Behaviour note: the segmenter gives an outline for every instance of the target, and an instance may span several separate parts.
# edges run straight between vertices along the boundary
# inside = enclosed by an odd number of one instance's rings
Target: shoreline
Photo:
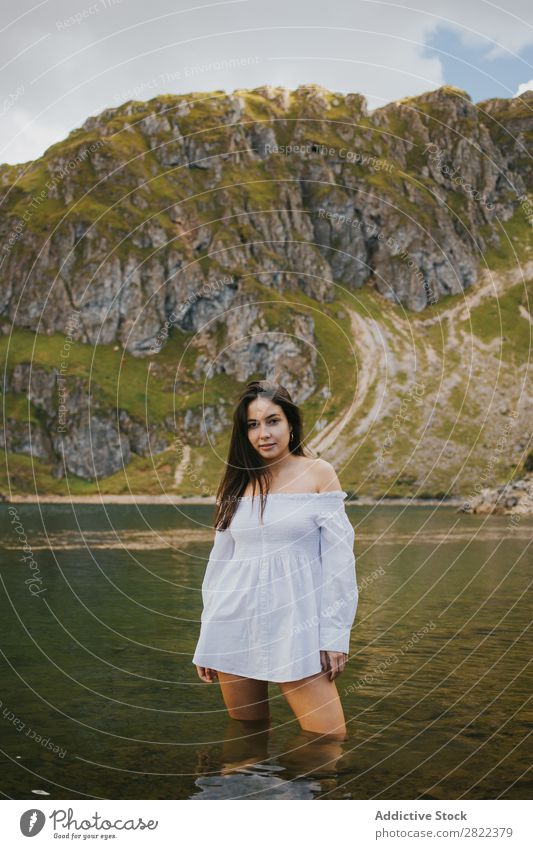
[[[0,503],[7,504],[111,504],[132,505],[136,504],[203,505],[210,506],[215,505],[215,496],[209,496],[137,495],[77,495],[69,496],[47,495],[15,495],[6,498]],[[378,498],[369,496],[361,496],[356,499],[347,498],[344,503],[353,506],[396,506],[434,506],[457,507],[464,503],[464,499],[456,497],[446,499],[430,498],[426,499],[403,497]]]

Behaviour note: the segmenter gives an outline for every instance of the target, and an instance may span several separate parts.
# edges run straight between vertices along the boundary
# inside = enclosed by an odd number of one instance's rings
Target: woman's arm
[[[215,537],[213,546],[211,550],[202,585],[202,597],[204,612],[209,603],[211,583],[216,574],[216,570],[225,562],[231,559],[233,555],[235,545],[235,541],[229,528],[223,531],[215,530]],[[196,664],[197,673],[201,680],[207,683],[212,683],[218,680],[218,671],[207,667],[203,667]]]
[[[348,654],[351,628],[355,619],[358,602],[358,590],[356,578],[356,560],[353,550],[355,535],[353,528],[346,514],[344,503],[341,498],[334,500],[330,507],[326,506],[318,512],[317,519],[320,529],[321,593],[319,628],[320,650],[342,652]]]
[[[358,590],[356,576],[356,560],[353,549],[355,537],[353,528],[347,516],[343,499],[339,498],[324,502],[316,517],[320,528],[320,553],[322,569],[320,623],[320,650],[348,653],[351,628],[355,619],[358,602]],[[318,460],[315,467],[319,492],[343,492],[334,468],[328,461]]]
[[[235,541],[229,528],[222,530],[215,530],[215,536],[213,546],[210,553],[202,585],[202,596],[204,608],[207,604],[209,595],[210,584],[216,575],[216,569],[232,558],[235,546]]]

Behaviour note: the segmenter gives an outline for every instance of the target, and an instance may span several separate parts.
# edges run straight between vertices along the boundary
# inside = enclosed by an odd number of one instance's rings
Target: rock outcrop
[[[460,508],[461,512],[481,514],[501,514],[517,516],[524,515],[533,515],[533,473],[495,488],[485,488],[468,504]]]
[[[131,101],[92,117],[33,163],[0,167],[4,214],[0,220],[0,331],[22,328],[44,335],[63,334],[75,345],[117,345],[136,358],[158,361],[175,335],[187,354],[187,383],[200,387],[207,379],[225,376],[241,384],[250,374],[276,370],[299,405],[324,390],[318,375],[325,351],[319,351],[317,325],[322,308],[333,303],[342,289],[351,293],[368,286],[386,301],[417,313],[446,295],[462,295],[477,281],[490,253],[502,246],[502,224],[512,221],[517,240],[532,225],[528,197],[533,182],[530,156],[533,92],[511,100],[496,99],[474,105],[466,93],[448,86],[368,112],[362,95],[333,93],[314,85],[291,90],[266,86],[247,92],[160,96],[147,102]],[[230,425],[226,404],[219,402],[180,404],[176,417],[148,423],[125,407],[99,404],[98,388],[73,374],[69,381],[65,411],[60,409],[59,369],[8,361],[3,392],[10,395],[14,412],[7,416],[1,444],[7,451],[49,461],[57,478],[67,473],[93,480],[123,469],[134,455],[144,457],[166,451],[175,435],[199,447]],[[530,317],[531,304],[526,298],[520,308]],[[69,423],[62,431],[62,413]]]
[[[0,168],[0,183],[4,190],[4,214],[0,223],[2,252],[0,312],[13,324],[43,333],[65,332],[70,313],[79,314],[78,340],[91,344],[118,343],[136,355],[150,355],[167,322],[192,333],[212,333],[219,322],[226,324],[228,309],[239,312],[241,338],[254,329],[258,314],[240,311],[256,285],[283,299],[303,293],[318,303],[334,299],[337,284],[353,289],[372,284],[384,297],[418,312],[444,294],[459,294],[475,281],[486,250],[500,239],[499,223],[512,217],[533,183],[527,149],[531,136],[531,93],[510,101],[496,100],[474,105],[465,92],[448,87],[379,108],[369,115],[361,95],[340,95],[312,86],[291,91],[273,88],[200,96],[165,96],[146,102],[130,102],[91,118],[32,164]],[[242,349],[228,354],[224,368],[237,376]],[[247,351],[251,368],[261,364],[261,351]]]

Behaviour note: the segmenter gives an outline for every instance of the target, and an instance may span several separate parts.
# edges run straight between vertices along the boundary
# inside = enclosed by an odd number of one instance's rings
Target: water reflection
[[[253,720],[239,720],[229,717],[225,731],[222,752],[222,759],[221,772],[227,774],[242,767],[259,764],[268,758],[268,748],[271,724],[271,719]]]
[[[220,757],[216,756],[213,748],[206,746],[199,750],[197,768],[199,777],[195,783],[201,792],[194,794],[190,798],[271,798],[304,799],[315,798],[323,789],[322,779],[335,779],[338,773],[336,768],[343,755],[344,743],[313,732],[301,730],[286,740],[285,749],[277,754],[272,753],[273,736],[276,732],[271,719],[246,721],[229,718],[225,730]]]
[[[0,714],[0,760],[4,794],[13,799],[35,799],[34,792],[46,792],[51,799],[363,798],[384,799],[530,798],[533,788],[530,766],[531,700],[531,650],[525,636],[531,624],[532,517],[525,517],[510,534],[507,517],[459,516],[449,509],[347,508],[356,531],[360,604],[347,668],[337,681],[350,737],[341,743],[301,729],[278,688],[270,694],[272,721],[253,724],[229,718],[219,689],[201,684],[191,661],[199,629],[202,577],[210,548],[212,508],[119,507],[20,505],[18,511],[47,589],[40,600],[27,592],[27,566],[20,560],[5,504],[0,506],[1,641],[5,715]],[[63,758],[47,747],[47,740],[67,753]]]

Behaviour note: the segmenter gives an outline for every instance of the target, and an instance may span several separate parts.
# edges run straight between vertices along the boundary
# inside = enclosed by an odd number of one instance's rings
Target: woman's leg
[[[218,671],[218,678],[221,688],[224,701],[230,716],[235,719],[244,720],[258,720],[271,718],[268,697],[268,682]]]
[[[328,679],[329,672],[320,672],[306,678],[291,682],[281,682],[279,686],[300,724],[302,730],[327,735],[338,740],[345,740],[347,735],[344,714],[335,682]]]
[[[229,718],[226,727],[220,759],[221,757],[220,773],[227,774],[246,765],[260,764],[268,758],[268,747],[270,736],[270,719],[248,721]]]

